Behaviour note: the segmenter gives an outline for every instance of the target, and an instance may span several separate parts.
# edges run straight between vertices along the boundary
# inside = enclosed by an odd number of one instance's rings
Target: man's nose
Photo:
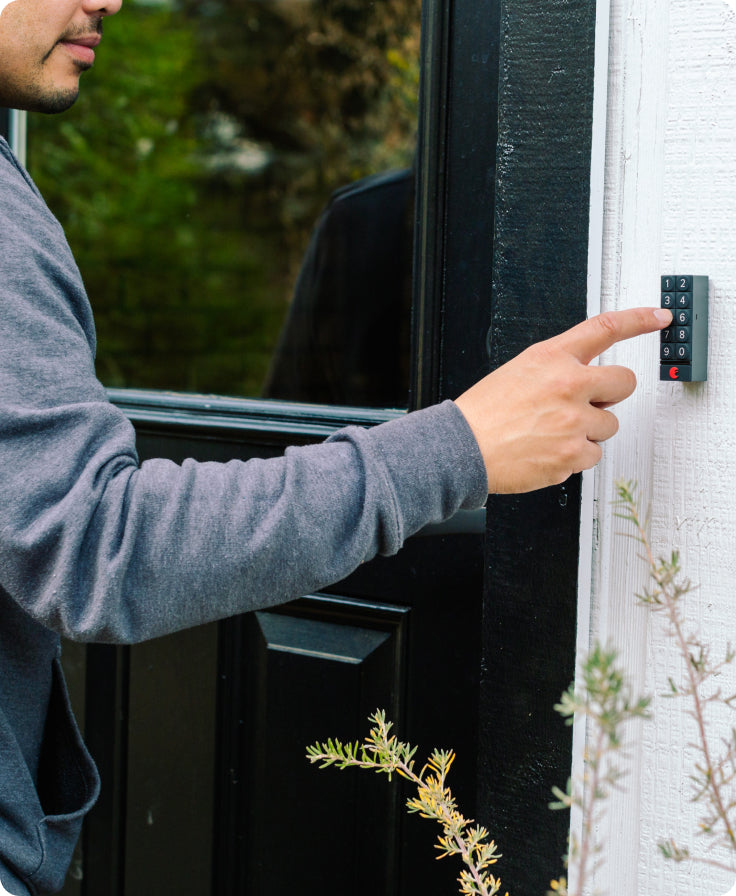
[[[91,15],[102,16],[110,16],[116,14],[121,8],[123,0],[82,0],[82,6],[85,12]]]

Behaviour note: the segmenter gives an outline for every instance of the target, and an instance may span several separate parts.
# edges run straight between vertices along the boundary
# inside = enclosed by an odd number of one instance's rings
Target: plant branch
[[[686,633],[680,610],[680,599],[691,590],[690,581],[680,581],[680,567],[677,553],[673,552],[670,560],[655,559],[647,531],[647,523],[641,521],[635,494],[635,486],[630,483],[617,483],[618,505],[624,510],[618,515],[632,524],[636,531],[636,537],[644,549],[654,588],[637,597],[655,611],[664,612],[677,648],[684,661],[687,684],[682,690],[670,679],[671,694],[688,696],[692,701],[691,714],[696,724],[698,739],[696,746],[703,761],[696,766],[697,775],[694,780],[698,788],[694,797],[695,801],[705,798],[713,813],[701,825],[703,832],[712,833],[714,823],[720,822],[724,833],[723,840],[731,852],[736,852],[736,832],[728,812],[733,808],[733,802],[727,802],[723,792],[724,787],[733,780],[733,774],[726,776],[724,770],[728,764],[733,768],[736,761],[733,740],[727,748],[726,755],[720,760],[714,759],[707,732],[705,705],[717,699],[731,708],[731,698],[723,698],[719,690],[709,696],[703,695],[703,685],[734,659],[734,654],[729,645],[724,661],[715,664],[711,662],[709,649],[695,637]],[[694,859],[687,851],[679,851],[670,840],[668,853],[668,843],[660,846],[666,856],[677,860]],[[712,859],[699,859],[707,864],[714,864]]]

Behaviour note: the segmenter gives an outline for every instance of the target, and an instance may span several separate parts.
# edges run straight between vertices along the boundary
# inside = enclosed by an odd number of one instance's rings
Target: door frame
[[[565,787],[571,771],[572,732],[552,708],[575,675],[578,593],[586,593],[585,564],[580,555],[581,512],[588,513],[582,502],[581,477],[576,475],[561,485],[520,496],[491,496],[488,501],[483,634],[483,665],[479,711],[479,817],[490,826],[504,855],[504,884],[522,893],[545,892],[550,879],[561,872],[569,827],[568,812],[549,812],[551,786]],[[596,5],[582,0],[504,0],[501,5],[498,128],[491,328],[488,341],[492,368],[504,362],[533,342],[553,335],[584,319],[588,308],[591,178],[595,66]]]

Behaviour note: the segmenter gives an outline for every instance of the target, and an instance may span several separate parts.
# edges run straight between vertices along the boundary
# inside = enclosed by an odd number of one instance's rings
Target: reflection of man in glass
[[[338,581],[375,554],[393,554],[418,529],[484,503],[488,491],[525,491],[564,481],[571,473],[598,463],[601,442],[616,433],[617,419],[605,408],[630,395],[636,385],[633,372],[621,367],[589,367],[591,360],[618,340],[661,328],[672,319],[669,312],[636,309],[597,317],[553,339],[531,347],[457,398],[370,429],[346,428],[321,445],[286,450],[285,457],[222,464],[150,460],[139,464],[132,425],[109,400],[94,371],[95,334],[90,304],[62,231],[5,141],[0,139],[0,670],[0,883],[13,896],[36,896],[60,889],[83,818],[99,793],[99,778],[71,714],[60,664],[60,634],[84,641],[129,643],[281,602]],[[74,102],[80,73],[92,64],[104,17],[118,12],[121,0],[13,0],[0,14],[0,105],[56,112]]]
[[[408,363],[411,286],[413,205],[413,171],[406,170],[371,176],[335,192],[316,227],[301,268],[288,317],[275,356],[265,392],[265,396],[289,400],[374,407],[406,407],[408,392]]]

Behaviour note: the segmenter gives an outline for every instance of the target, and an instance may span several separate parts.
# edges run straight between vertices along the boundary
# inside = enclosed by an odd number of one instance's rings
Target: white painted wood
[[[9,145],[22,165],[26,166],[27,146],[27,112],[18,110],[10,110],[9,131]]]
[[[591,628],[598,640],[615,643],[639,690],[654,694],[654,719],[631,730],[626,790],[611,801],[599,834],[605,842],[606,861],[596,875],[595,890],[630,896],[714,896],[732,888],[735,875],[703,865],[669,863],[659,856],[656,842],[671,835],[696,851],[703,845],[695,833],[700,812],[690,800],[693,726],[683,703],[663,697],[669,676],[680,678],[681,662],[659,621],[637,605],[634,595],[647,581],[637,544],[623,534],[625,525],[612,514],[615,480],[637,480],[643,507],[651,506],[651,535],[657,554],[679,548],[686,573],[701,587],[687,598],[686,617],[718,651],[736,637],[736,382],[732,369],[736,356],[736,13],[724,0],[611,0],[601,295],[602,308],[613,309],[657,302],[660,274],[692,273],[709,275],[711,323],[709,378],[706,384],[670,384],[658,382],[658,342],[649,337],[615,347],[604,360],[633,367],[640,381],[637,393],[618,410],[622,430],[607,447],[595,479],[592,559]],[[722,716],[713,720],[714,733],[725,737],[736,720]],[[723,687],[736,689],[733,670]]]

